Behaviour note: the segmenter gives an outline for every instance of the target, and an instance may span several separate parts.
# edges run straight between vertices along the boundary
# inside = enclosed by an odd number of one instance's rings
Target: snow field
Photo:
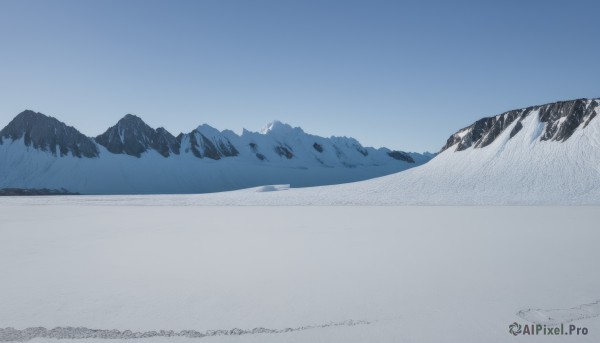
[[[265,328],[277,330],[363,320],[370,324],[329,326],[285,333],[264,333],[193,338],[177,337],[142,338],[138,341],[266,342],[437,342],[442,341],[481,342],[532,341],[532,337],[511,337],[507,326],[515,321],[526,323],[517,313],[529,309],[571,309],[600,300],[600,252],[597,248],[600,213],[597,207],[254,207],[43,205],[12,206],[0,205],[0,271],[0,327],[20,330],[32,327],[84,327],[88,329],[146,331],[171,330],[195,330],[199,331]],[[597,317],[579,320],[563,317],[589,329],[589,335],[576,337],[543,337],[544,341],[596,342],[600,336],[600,321]],[[36,338],[32,342],[57,341],[49,338]],[[81,342],[99,342],[103,339],[88,339]]]

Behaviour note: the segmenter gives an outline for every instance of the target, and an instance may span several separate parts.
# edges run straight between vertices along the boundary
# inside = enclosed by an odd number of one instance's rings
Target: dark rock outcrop
[[[266,156],[258,151],[258,146],[256,143],[252,142],[248,144],[249,145],[255,155],[260,161],[264,161],[266,160]]]
[[[294,157],[294,155],[290,147],[280,145],[274,148],[275,152],[280,156],[285,157],[288,159],[290,159]]]
[[[357,143],[355,146],[356,150],[361,154],[366,157],[367,155],[368,157],[368,152],[364,147]]]
[[[567,101],[541,106],[539,110],[539,115],[540,121],[546,123],[545,131],[541,138],[543,140],[566,141],[578,127],[589,119],[591,120],[596,114],[596,110],[598,107],[598,101],[593,99],[589,105],[587,99],[579,99],[572,101]]]
[[[396,160],[398,160],[410,163],[415,163],[415,160],[407,153],[400,151],[391,151],[387,153],[390,157]]]
[[[156,134],[150,147],[157,151],[163,156],[167,157],[172,153],[178,155],[180,152],[180,145],[177,140],[172,134],[162,127],[156,129]]]

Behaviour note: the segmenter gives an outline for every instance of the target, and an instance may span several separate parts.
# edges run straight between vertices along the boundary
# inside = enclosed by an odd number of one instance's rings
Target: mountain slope
[[[176,137],[163,128],[153,129],[136,116],[128,114],[102,134],[92,139],[51,117],[30,111],[25,111],[17,116],[0,134],[0,188],[64,190],[70,192],[86,194],[202,193],[223,191],[277,183],[290,184],[294,187],[312,186],[357,181],[394,173],[427,162],[432,156],[365,147],[354,139],[343,137],[325,138],[308,134],[301,129],[278,122],[271,123],[262,133],[245,131],[240,136],[231,131],[220,131],[204,124],[186,134],[180,134]]]
[[[531,205],[600,204],[600,121],[598,117],[600,110],[598,99],[578,99],[522,109],[483,119],[452,135],[440,153],[428,163],[399,173],[365,181],[348,184],[269,192],[262,192],[262,188],[208,195],[195,195],[178,199],[157,197],[152,198],[127,199],[128,203],[172,203],[234,205],[395,205],[409,204],[428,205],[463,205],[524,204]],[[109,201],[126,201],[122,199],[105,199]]]
[[[509,111],[499,115],[482,119],[452,135],[448,140],[442,151],[456,146],[456,151],[466,150],[472,146],[476,148],[482,148],[491,144],[506,128],[511,127],[509,139],[518,134],[524,126],[523,121],[531,115],[537,116],[539,121],[543,126],[539,140],[544,141],[550,140],[564,142],[581,126],[586,127],[597,114],[598,100],[577,99],[572,101],[564,101],[538,106],[534,106],[523,109]]]

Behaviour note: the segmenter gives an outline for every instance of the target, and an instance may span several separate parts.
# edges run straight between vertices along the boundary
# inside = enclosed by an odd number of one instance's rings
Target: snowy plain
[[[174,337],[141,338],[128,342],[483,342],[597,342],[600,338],[600,318],[591,316],[580,319],[572,309],[600,301],[600,230],[600,207],[467,207],[327,206],[319,207],[159,206],[83,205],[72,202],[54,205],[26,198],[18,205],[0,205],[0,271],[0,328],[65,327],[145,332],[164,330],[194,330],[199,331],[266,328],[276,330],[314,326],[305,330],[277,333],[253,333],[196,338]],[[510,336],[507,326],[515,321],[525,324],[532,320],[546,324],[544,314],[559,312],[561,320],[588,328],[587,336]],[[34,338],[31,342],[58,342],[51,338]],[[75,340],[83,342],[108,342],[96,338]]]

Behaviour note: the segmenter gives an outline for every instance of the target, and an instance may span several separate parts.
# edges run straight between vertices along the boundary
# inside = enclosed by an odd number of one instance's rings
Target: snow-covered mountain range
[[[390,175],[354,183],[297,189],[290,189],[284,185],[275,185],[222,193],[181,196],[130,197],[126,198],[110,197],[98,197],[80,200],[62,197],[62,201],[92,201],[96,203],[105,203],[195,205],[201,204],[224,205],[510,205],[600,205],[600,99],[579,99],[553,103],[506,112],[492,117],[481,119],[451,135],[439,154],[426,164]]]
[[[408,204],[442,205],[511,204],[600,204],[600,99],[578,99],[570,101],[563,101],[506,112],[492,117],[481,119],[451,135],[439,154],[429,162],[421,166],[395,174],[351,184],[300,189],[283,192],[259,193],[249,190],[227,193],[214,197],[199,196],[189,202],[204,204],[287,204],[291,205],[310,204],[328,205],[333,204],[389,205]]]
[[[432,154],[409,153],[381,148],[363,147],[356,139],[344,137],[325,138],[305,133],[302,129],[275,121],[260,132],[245,131],[240,135],[228,130],[220,131],[205,124],[187,133],[174,136],[163,128],[153,129],[137,116],[128,114],[105,132],[93,139],[52,117],[26,110],[15,117],[0,133],[0,188],[62,190],[84,194],[202,193],[231,190],[269,184],[283,183],[298,187],[332,184],[362,180],[398,172],[424,163],[433,158]]]
[[[386,149],[365,148],[352,138],[338,137],[325,138],[307,134],[301,129],[277,122],[270,123],[261,133],[245,131],[240,135],[203,125],[188,133],[175,137],[162,128],[152,129],[136,116],[128,115],[97,138],[89,138],[53,118],[29,111],[21,112],[0,134],[0,188],[60,189],[87,194],[201,193],[262,186],[258,188],[212,195],[202,195],[180,198],[187,202],[206,204],[565,204],[600,204],[600,99],[577,99],[524,108],[481,119],[451,135],[438,155],[408,153]],[[345,183],[359,180],[363,181],[339,185],[293,189],[297,187]]]

